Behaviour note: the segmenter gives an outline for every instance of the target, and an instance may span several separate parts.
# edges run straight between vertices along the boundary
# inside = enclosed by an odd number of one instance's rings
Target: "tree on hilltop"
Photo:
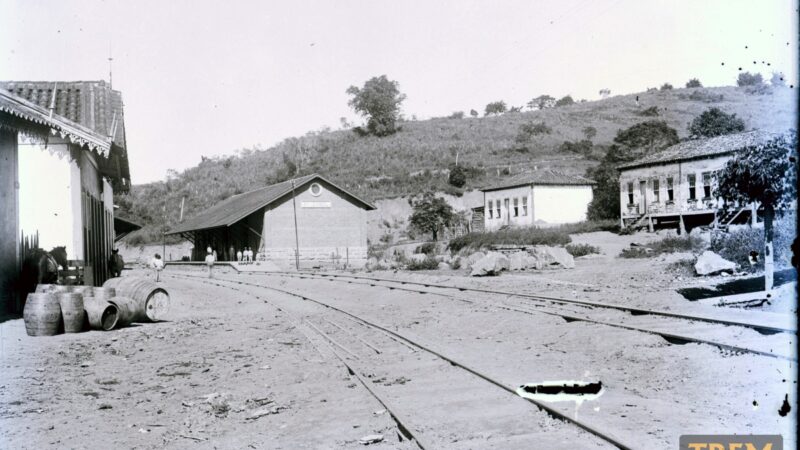
[[[736,114],[728,114],[716,107],[712,107],[693,119],[688,128],[691,138],[712,137],[745,131],[745,122],[740,118],[736,117]]]
[[[569,95],[567,95],[555,102],[555,107],[569,106],[575,103],[574,99]]]
[[[743,72],[738,75],[737,82],[737,86],[741,87],[754,86],[758,86],[763,84],[763,76],[759,73],[753,74],[749,72]]]
[[[361,89],[353,85],[345,91],[352,97],[348,103],[356,112],[368,118],[367,123],[367,131],[371,134],[378,136],[386,136],[394,133],[398,130],[396,123],[400,117],[400,104],[405,100],[406,96],[400,92],[398,82],[390,80],[385,75],[369,79]]]
[[[693,78],[688,81],[685,85],[686,88],[698,88],[702,87],[702,84],[699,79],[695,78]]]
[[[507,106],[505,102],[501,100],[502,101],[497,101],[488,103],[485,108],[485,116],[502,114],[507,111]]]
[[[547,108],[554,107],[556,99],[550,95],[544,94],[533,99],[529,102],[527,104],[528,107],[533,110],[536,109],[541,110]]]

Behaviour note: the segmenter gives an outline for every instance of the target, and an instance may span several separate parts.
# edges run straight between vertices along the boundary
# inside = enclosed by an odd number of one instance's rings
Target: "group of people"
[[[239,263],[248,264],[253,262],[254,255],[252,250],[249,246],[244,248],[246,249],[237,251],[236,254],[237,262]]]

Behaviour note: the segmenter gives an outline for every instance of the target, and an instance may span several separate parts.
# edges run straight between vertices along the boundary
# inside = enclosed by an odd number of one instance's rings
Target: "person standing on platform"
[[[213,278],[213,267],[216,260],[216,259],[212,251],[211,247],[207,247],[207,254],[205,260],[208,270],[208,276],[209,278]]]
[[[164,262],[160,254],[156,253],[153,258],[150,262],[150,267],[154,270],[156,282],[160,282],[160,273],[164,268]]]
[[[236,252],[236,256],[238,264],[239,263],[241,263],[243,259],[243,252],[240,250]]]

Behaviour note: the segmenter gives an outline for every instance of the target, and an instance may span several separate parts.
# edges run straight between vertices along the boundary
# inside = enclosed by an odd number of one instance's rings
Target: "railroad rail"
[[[185,274],[172,273],[164,274],[178,278],[192,279],[205,283],[245,292],[231,285],[242,285],[271,290],[307,301],[342,314],[354,321],[381,332],[410,347],[419,349],[501,389],[517,398],[522,398],[517,393],[515,387],[509,386],[502,382],[434,349],[429,346],[367,319],[343,309],[304,294],[285,289],[267,285],[217,277],[210,279],[204,276]],[[618,438],[578,419],[569,416],[543,402],[528,398],[523,399],[534,405],[552,417],[576,426],[620,449],[627,450],[633,448],[624,443]],[[329,344],[332,351],[343,364],[353,373],[355,372],[342,356],[337,353],[333,347],[336,343],[330,336],[326,337],[324,332],[317,327],[313,327]],[[428,448],[412,435],[408,428],[403,424],[398,416],[393,415],[399,429],[404,430],[412,437],[420,448]],[[386,402],[376,393],[369,389],[364,381],[359,378],[361,382],[380,403],[386,407],[387,411],[391,411]],[[246,293],[267,303],[288,315],[283,308],[278,307],[266,299],[251,293]],[[221,281],[230,285],[220,284]]]
[[[495,302],[491,302],[494,306],[503,309],[526,314],[543,314],[560,317],[569,322],[579,321],[645,333],[659,336],[672,344],[679,344],[692,343],[710,345],[722,350],[737,353],[744,353],[792,361],[797,361],[797,357],[706,339],[669,332],[662,330],[650,329],[637,326],[594,319],[569,313],[539,309],[529,309],[522,305],[510,306]],[[351,278],[368,281],[354,284],[366,285],[426,294],[432,294],[464,302],[473,303],[473,301],[444,293],[404,287],[377,284],[388,283],[404,285],[420,285],[427,287],[466,290],[517,297],[527,298],[536,296],[529,294],[510,293],[485,289],[473,289],[425,283],[346,275],[320,274],[285,272],[265,272],[260,275],[282,276],[301,279],[310,278],[337,281],[336,278]],[[754,329],[761,325],[725,320],[714,320],[710,318],[699,321],[728,326],[738,326]],[[584,306],[592,306],[593,302],[574,301],[552,297],[548,297],[545,301],[553,303],[580,304]],[[694,316],[669,313],[668,318],[693,321],[698,319]],[[640,312],[634,316],[646,315],[648,310],[632,308]],[[781,332],[790,333],[790,329],[781,329]],[[664,316],[657,311],[653,315]],[[761,334],[776,334],[775,332]],[[355,283],[351,281],[344,281],[348,283]]]

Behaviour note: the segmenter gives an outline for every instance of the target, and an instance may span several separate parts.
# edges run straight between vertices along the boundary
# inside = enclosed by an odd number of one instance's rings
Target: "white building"
[[[712,196],[716,185],[716,172],[723,168],[738,150],[765,142],[775,135],[765,132],[754,131],[686,141],[640,159],[618,166],[620,173],[621,226],[646,226],[651,230],[662,228],[690,229],[699,226],[712,226],[725,227],[730,224],[756,222],[757,217],[754,205],[741,205],[722,213],[722,200]]]
[[[547,226],[578,222],[586,220],[587,208],[593,197],[593,187],[595,182],[584,177],[568,175],[550,170],[541,170],[517,175],[499,185],[483,189],[484,197],[484,231],[493,231],[506,226],[524,227],[529,226]]]

